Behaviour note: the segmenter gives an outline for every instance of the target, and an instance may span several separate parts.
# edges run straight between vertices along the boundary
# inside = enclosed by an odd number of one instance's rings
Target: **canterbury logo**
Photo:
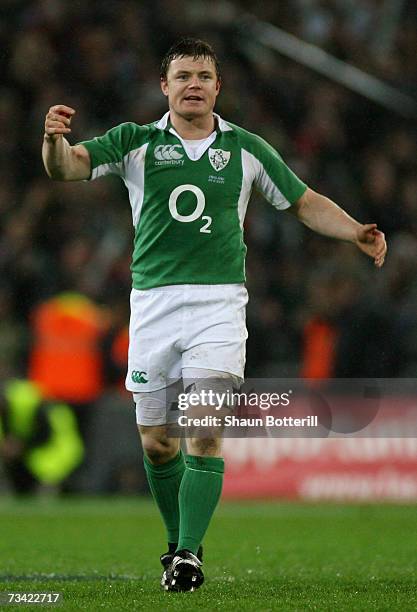
[[[183,158],[184,154],[176,149],[183,149],[179,143],[174,145],[159,145],[155,148],[154,153],[156,159],[160,161],[169,160],[179,160]]]
[[[148,380],[144,377],[148,375],[146,371],[141,371],[133,370],[131,376],[133,382],[137,383],[141,383],[143,384],[148,382]]]

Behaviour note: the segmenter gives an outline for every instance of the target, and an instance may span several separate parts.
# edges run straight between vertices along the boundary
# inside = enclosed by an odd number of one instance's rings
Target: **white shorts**
[[[167,387],[183,377],[183,368],[197,368],[229,373],[243,379],[245,362],[245,346],[247,335],[245,311],[248,298],[247,289],[241,284],[227,284],[223,285],[173,285],[144,290],[131,289],[131,315],[129,333],[128,373],[126,379],[126,388],[134,393],[149,392]]]

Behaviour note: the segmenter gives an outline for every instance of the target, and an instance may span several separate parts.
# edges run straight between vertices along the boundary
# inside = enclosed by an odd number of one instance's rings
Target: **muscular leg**
[[[169,549],[174,551],[179,537],[179,513],[178,494],[180,485],[185,468],[184,456],[180,448],[179,440],[168,436],[166,425],[172,404],[177,398],[179,383],[175,383],[167,388],[152,392],[134,394],[138,427],[144,455],[144,465],[151,491],[159,509],[166,527]]]
[[[151,491],[159,509],[166,527],[168,544],[170,551],[175,548],[179,538],[179,528],[180,518],[178,498],[179,489],[185,468],[184,456],[179,448],[179,439],[167,438],[165,426],[145,426],[139,425],[138,427],[141,438],[144,455],[144,465]]]
[[[207,437],[190,437],[187,441],[187,450],[189,455],[198,456],[215,457],[222,458],[222,440],[221,436],[207,435]]]
[[[221,456],[221,429],[197,436],[190,435],[187,441],[187,453],[185,460],[179,446],[179,439],[168,437],[166,425],[138,425],[142,442],[145,468],[151,490],[164,520],[168,534],[168,540],[171,551],[173,543],[178,543],[177,550],[187,549],[196,554],[221,495],[224,469],[224,462]],[[150,411],[158,411],[162,402],[161,398],[154,394],[144,394],[135,395],[137,407],[138,423],[143,422]],[[211,375],[212,381],[205,380],[197,382],[197,389],[217,387],[216,381],[220,380],[220,391],[237,385],[230,375],[216,372]]]
[[[168,462],[178,454],[179,448],[179,438],[169,438],[167,435],[167,429],[166,425],[154,426],[150,426],[138,425],[138,429],[140,436],[143,450],[146,457],[149,462],[154,465],[162,465]]]
[[[179,493],[180,523],[178,550],[187,549],[195,554],[203,538],[220,498],[223,483],[224,465],[221,449],[222,441],[221,437],[222,431],[222,427],[200,431],[200,436],[195,437],[191,434],[187,441],[187,449],[188,453],[185,458],[186,469],[181,484]],[[198,392],[204,390],[212,390],[220,392],[229,391],[238,385],[238,380],[226,373],[213,372],[207,374],[205,378],[197,381],[192,387],[192,392]],[[205,407],[206,414],[218,414],[213,407],[211,411]]]

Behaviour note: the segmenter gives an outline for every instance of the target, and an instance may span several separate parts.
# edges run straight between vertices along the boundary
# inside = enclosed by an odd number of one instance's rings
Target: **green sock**
[[[179,491],[180,523],[179,537],[177,550],[187,549],[196,554],[220,498],[223,483],[224,463],[223,458],[186,455],[185,459],[186,467]]]
[[[178,498],[179,490],[185,469],[184,456],[181,449],[176,456],[165,464],[157,465],[151,464],[149,460],[144,454],[144,465],[151,491],[160,511],[166,527],[169,543],[177,543],[179,538],[179,526],[180,518]]]

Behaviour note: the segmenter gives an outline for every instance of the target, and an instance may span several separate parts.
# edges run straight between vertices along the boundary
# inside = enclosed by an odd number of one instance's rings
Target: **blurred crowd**
[[[380,40],[382,3],[377,0],[300,0],[258,3],[191,0],[89,0],[1,0],[0,11],[0,379],[21,376],[42,377],[42,359],[47,359],[50,342],[63,334],[62,345],[73,351],[76,334],[67,325],[44,327],[54,305],[92,325],[82,339],[94,354],[96,386],[82,397],[63,399],[85,406],[110,387],[121,390],[125,363],[133,231],[127,193],[117,178],[79,183],[54,183],[47,178],[40,158],[44,117],[51,104],[64,103],[76,109],[70,143],[98,135],[124,120],[145,124],[161,117],[167,106],[159,87],[159,62],[166,49],[181,35],[195,35],[210,41],[217,51],[222,65],[223,88],[216,110],[225,118],[267,138],[304,182],[333,199],[361,222],[376,222],[386,234],[390,250],[384,269],[379,271],[351,245],[325,239],[305,229],[287,213],[278,212],[255,193],[248,210],[245,232],[248,247],[247,282],[250,295],[247,376],[415,376],[417,361],[417,145],[415,121],[406,121],[292,61],[248,42],[244,16],[247,11],[331,52],[412,95],[417,93],[417,9],[412,1],[403,4],[398,28]]]

